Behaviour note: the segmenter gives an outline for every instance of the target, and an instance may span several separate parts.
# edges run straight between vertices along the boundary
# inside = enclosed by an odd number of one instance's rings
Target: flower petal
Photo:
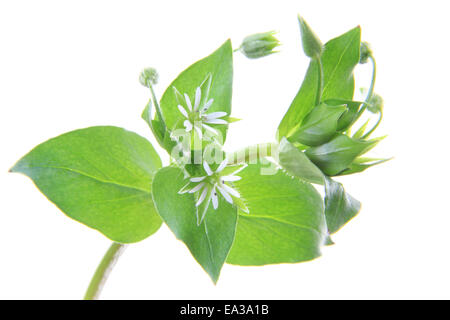
[[[209,109],[212,104],[214,100],[215,99],[211,99],[207,101],[203,107],[202,112],[205,112]]]
[[[206,123],[211,124],[228,124],[228,122],[222,119],[208,119],[203,121]]]
[[[230,187],[225,184],[223,184],[222,187],[229,193],[234,196],[238,198],[240,198],[240,195],[238,191]]]
[[[189,110],[192,111],[192,106],[189,96],[185,93],[184,95],[186,102],[187,105]]]
[[[198,110],[199,104],[200,106],[201,95],[201,91],[200,87],[197,87],[195,95],[194,109],[193,109],[194,111]]]
[[[193,127],[190,121],[189,120],[185,120],[183,124],[184,124],[186,131],[189,132],[191,131]]]
[[[214,209],[216,210],[218,207],[218,200],[217,193],[215,189],[215,187],[213,187],[212,193],[211,197]]]
[[[183,114],[184,117],[189,118],[189,116],[187,112],[184,108],[183,106],[179,105],[178,106],[179,111]]]
[[[204,169],[208,175],[209,176],[210,176],[214,173],[213,172],[210,167],[208,163],[205,161],[204,160],[203,165]]]
[[[218,131],[213,128],[212,127],[207,125],[203,123],[202,122],[202,127],[207,130],[216,135],[218,134]]]
[[[205,184],[205,182],[202,182],[200,183],[189,191],[189,193],[194,193],[201,189]]]
[[[222,176],[221,179],[223,181],[232,182],[241,180],[241,177],[232,175],[227,175],[229,176]]]
[[[209,120],[222,117],[227,115],[227,113],[225,112],[212,112],[212,113],[204,115],[205,118]]]
[[[208,190],[208,189],[206,186],[203,190],[203,191],[200,196],[196,204],[195,205],[196,207],[200,206],[201,203],[205,200]]]
[[[206,177],[207,176],[204,176],[200,177],[194,177],[189,180],[192,182],[199,182],[203,181]]]
[[[233,204],[233,201],[231,197],[226,190],[219,186],[217,186],[217,188],[223,196],[227,202],[230,202],[228,203]]]
[[[222,171],[226,166],[228,163],[227,159],[224,159],[220,164],[218,168],[216,169],[216,173],[218,173]]]

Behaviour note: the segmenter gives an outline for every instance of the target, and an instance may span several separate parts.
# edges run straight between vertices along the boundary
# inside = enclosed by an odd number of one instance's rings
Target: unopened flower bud
[[[270,32],[260,33],[251,35],[246,37],[243,41],[239,49],[247,58],[254,59],[260,58],[278,52],[273,50],[275,48],[280,45],[279,40],[274,36],[277,32],[271,31]]]
[[[383,110],[384,105],[384,101],[380,95],[376,94],[374,94],[368,102],[368,104],[367,109],[372,113],[377,113]]]
[[[308,57],[316,59],[320,57],[322,53],[323,46],[319,38],[315,34],[306,22],[301,16],[298,16],[300,27],[302,41],[303,49],[305,53]]]
[[[157,83],[158,81],[159,76],[155,68],[146,68],[141,72],[139,77],[139,81],[143,86],[148,87],[153,84],[153,85]]]
[[[363,42],[361,43],[360,56],[360,64],[364,64],[368,62],[369,57],[372,56],[372,51],[370,46],[369,43],[365,42]]]

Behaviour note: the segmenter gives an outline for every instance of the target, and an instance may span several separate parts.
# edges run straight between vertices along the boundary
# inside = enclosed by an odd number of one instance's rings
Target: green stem
[[[316,101],[315,99],[316,105],[319,105],[321,101],[322,97],[323,89],[323,66],[320,57],[316,58],[316,59],[318,66],[318,88],[316,96]]]
[[[151,83],[149,83],[149,88],[151,92],[153,103],[158,116],[164,128],[164,132],[166,127],[166,126],[162,112],[154,91],[153,87]]]
[[[375,85],[377,73],[376,62],[374,57],[370,55],[369,59],[371,60],[373,68],[372,79],[370,87],[367,95],[362,108],[359,111],[355,120],[355,122],[358,120],[367,107],[369,102],[373,96],[374,92]]]
[[[97,268],[93,277],[92,278],[88,288],[84,297],[84,300],[97,300],[106,281],[111,271],[125,247],[125,245],[113,242],[108,250]]]
[[[256,163],[256,161],[265,157],[276,156],[278,148],[278,143],[262,143],[256,145],[250,146],[236,152],[230,153],[227,156],[228,164],[233,165],[233,164],[250,163]]]
[[[362,139],[368,138],[377,128],[381,122],[383,118],[383,111],[381,110],[380,109],[378,121],[377,122],[371,130],[364,134],[361,138]]]

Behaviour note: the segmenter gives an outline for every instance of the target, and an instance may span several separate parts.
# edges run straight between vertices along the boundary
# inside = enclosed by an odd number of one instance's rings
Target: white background
[[[385,119],[378,131],[378,135],[390,134],[374,151],[375,156],[394,156],[395,160],[361,174],[342,179],[348,192],[363,202],[363,212],[333,238],[337,245],[323,249],[323,257],[309,263],[260,267],[225,266],[216,287],[183,245],[165,226],[149,239],[128,247],[105,286],[102,299],[235,299],[392,298],[450,298],[450,282],[448,182],[449,70],[448,12],[445,1],[154,1],[2,1],[0,6],[0,298],[81,299],[97,264],[111,242],[100,234],[66,217],[38,191],[27,177],[6,172],[18,159],[39,143],[70,130],[96,125],[116,125],[132,130],[154,141],[140,114],[150,94],[136,80],[141,69],[151,65],[159,70],[160,80],[157,90],[159,97],[168,84],[187,66],[210,53],[230,36],[236,48],[243,37],[251,33],[277,29],[283,45],[279,54],[255,62],[235,54],[233,116],[244,119],[230,127],[226,150],[237,149],[253,143],[273,141],[276,128],[297,91],[309,62],[302,52],[296,15],[301,13],[324,42],[358,25],[362,27],[363,39],[372,44],[379,66],[377,90],[385,99]],[[357,85],[368,87],[370,65],[357,67]]]

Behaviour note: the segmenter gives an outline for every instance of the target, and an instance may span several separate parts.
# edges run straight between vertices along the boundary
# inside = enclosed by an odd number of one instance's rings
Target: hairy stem
[[[317,91],[315,104],[318,105],[320,104],[322,98],[323,88],[323,67],[322,62],[320,56],[316,59],[318,66],[318,87]]]
[[[125,248],[125,245],[113,242],[108,250],[105,254],[102,260],[97,268],[93,277],[92,278],[88,288],[84,297],[84,300],[94,300],[98,299],[102,289],[109,275],[118,259]]]
[[[149,90],[150,89],[154,106],[159,119],[163,125],[165,131],[166,126],[164,118],[161,111],[160,106],[156,97],[152,84],[150,82],[149,86]]]
[[[380,109],[379,116],[378,120],[371,130],[364,134],[361,138],[362,139],[368,138],[377,128],[381,122],[383,118],[383,111],[381,110]]]
[[[373,56],[370,56],[369,59],[371,60],[373,68],[372,78],[370,87],[367,95],[362,108],[359,111],[355,121],[358,120],[367,107],[369,102],[373,96],[377,73],[376,62]]]

